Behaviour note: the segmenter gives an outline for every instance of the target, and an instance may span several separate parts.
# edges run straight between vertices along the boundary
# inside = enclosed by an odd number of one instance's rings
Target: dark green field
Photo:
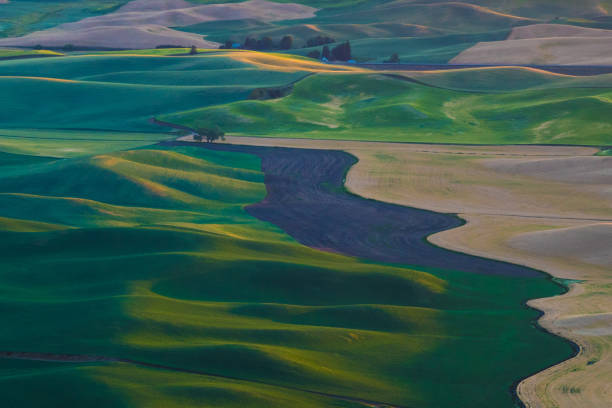
[[[570,346],[530,326],[537,313],[522,306],[525,299],[556,294],[561,289],[544,278],[493,277],[448,271],[424,271],[414,268],[379,265],[304,248],[280,231],[245,214],[243,205],[260,201],[266,192],[255,156],[176,147],[171,149],[149,148],[75,159],[50,159],[3,154],[0,184],[2,271],[0,278],[6,329],[0,339],[0,350],[108,356],[239,378],[242,382],[115,363],[85,364],[1,360],[0,388],[6,401],[22,406],[48,405],[137,406],[199,406],[203,402],[224,406],[361,406],[293,390],[302,389],[409,406],[454,406],[460,400],[475,406],[513,406],[509,387],[515,380],[570,354]]]
[[[562,76],[518,68],[510,69],[500,68],[397,75],[372,74],[318,75],[304,79],[296,85],[292,94],[282,100],[262,101],[241,101],[225,105],[208,107],[164,116],[165,120],[195,127],[208,126],[215,122],[234,134],[253,136],[407,142],[483,144],[552,144],[609,145],[612,141],[612,125],[608,119],[612,98],[612,75],[582,78]]]
[[[304,247],[275,226],[248,215],[244,208],[265,199],[266,187],[260,160],[255,155],[208,150],[197,147],[164,147],[156,143],[181,136],[149,122],[152,117],[191,127],[219,126],[231,135],[440,143],[493,144],[540,143],[610,146],[611,76],[580,78],[509,68],[421,73],[319,73],[323,68],[304,68],[291,58],[278,58],[280,66],[248,64],[220,51],[190,56],[172,56],[178,50],[154,50],[119,53],[77,53],[63,57],[0,61],[0,302],[4,325],[0,337],[0,357],[5,352],[40,353],[37,360],[0,358],[0,390],[4,407],[360,407],[378,405],[409,407],[516,407],[512,386],[519,380],[572,355],[572,345],[535,327],[537,312],[524,306],[527,300],[560,294],[564,289],[546,277],[509,277],[377,263]],[[456,5],[448,15],[400,1],[401,14],[381,0],[327,2],[315,0],[302,3],[324,8],[313,23],[342,39],[350,37],[361,60],[380,60],[401,46],[401,58],[442,63],[475,42],[506,35],[517,19]],[[1,5],[0,36],[16,35],[113,10],[125,2],[40,2],[35,12],[14,1]],[[528,18],[549,19],[562,10],[573,14],[575,3],[563,0],[551,12],[519,2],[506,12],[525,12]],[[285,33],[282,23],[256,25],[257,31],[234,22],[218,29],[219,40],[228,32]],[[296,82],[290,95],[279,99],[249,100],[252,89],[281,87]],[[431,35],[392,37],[422,23]],[[311,34],[297,23],[291,27],[305,39]],[[583,6],[593,7],[610,2],[587,1]],[[371,30],[386,32],[388,37],[371,36]],[[337,24],[348,15],[351,26]],[[371,27],[379,19],[387,24]]]

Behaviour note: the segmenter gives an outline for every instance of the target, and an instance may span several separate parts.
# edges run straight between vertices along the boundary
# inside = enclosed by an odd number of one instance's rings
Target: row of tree
[[[317,50],[314,50],[308,53],[309,57],[317,59],[324,59],[330,61],[348,61],[352,59],[350,42],[348,41],[334,47],[330,50],[329,46],[325,45],[321,51]]]
[[[333,43],[337,42],[336,41],[335,39],[327,36],[318,35],[318,36],[310,38],[307,41],[305,47],[309,48],[323,45]]]
[[[294,37],[290,35],[286,35],[276,42],[269,36],[265,36],[259,39],[249,35],[242,44],[237,44],[228,39],[224,44],[220,46],[220,49],[226,49],[239,48],[253,50],[288,50],[294,47]],[[307,39],[303,47],[308,48],[334,43],[336,40],[328,36],[318,35],[318,36]]]
[[[253,50],[263,51],[270,50],[288,50],[292,48],[294,40],[291,35],[284,36],[277,44],[271,37],[267,36],[258,39],[249,36],[245,39],[244,43],[239,45],[238,48]],[[219,47],[221,49],[228,49],[237,48],[232,41],[227,40],[224,44]]]

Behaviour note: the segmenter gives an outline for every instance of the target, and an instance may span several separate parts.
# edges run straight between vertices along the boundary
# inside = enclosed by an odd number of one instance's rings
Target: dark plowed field
[[[381,262],[388,262],[498,275],[531,276],[539,273],[529,268],[446,250],[429,244],[425,239],[429,235],[462,225],[462,221],[456,216],[369,200],[347,193],[344,188],[344,177],[348,170],[357,160],[347,153],[336,151],[225,145],[197,144],[205,148],[254,154],[260,157],[268,194],[264,201],[246,208],[250,215],[277,225],[302,244],[311,247]],[[195,145],[187,142],[166,142],[170,145]]]

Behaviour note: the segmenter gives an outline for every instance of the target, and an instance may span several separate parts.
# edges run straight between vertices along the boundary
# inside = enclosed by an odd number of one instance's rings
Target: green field
[[[509,35],[509,30],[503,30],[476,34],[452,34],[418,37],[392,37],[362,38],[351,41],[352,55],[357,62],[371,62],[380,63],[388,59],[392,54],[397,53],[402,63],[428,63],[437,64],[446,63],[463,51],[475,45],[481,41],[497,41],[505,39]],[[322,50],[322,47],[314,47],[294,50],[290,52],[299,55],[306,55],[314,49]]]
[[[612,156],[612,149],[603,149],[602,151],[597,154],[600,156]]]
[[[302,48],[308,39],[320,35],[330,36],[338,41],[354,40],[354,56],[356,60],[381,62],[393,53],[398,53],[403,62],[425,62],[438,63],[447,62],[466,49],[481,41],[495,41],[505,39],[512,28],[521,25],[548,22],[592,27],[611,28],[611,22],[595,17],[611,10],[612,6],[608,0],[589,0],[578,5],[571,1],[538,0],[533,2],[492,0],[472,0],[468,2],[449,2],[443,1],[417,2],[406,0],[347,0],[331,2],[320,0],[276,0],[281,3],[299,3],[320,9],[314,18],[274,22],[238,19],[207,22],[171,28],[204,35],[207,39],[223,43],[228,40],[242,43],[247,36],[259,38],[270,35],[276,42],[286,35],[291,35],[295,38],[293,52],[305,55],[310,50]],[[34,31],[47,29],[65,23],[114,12],[129,0],[100,1],[29,0],[0,3],[0,38],[20,36]],[[192,4],[237,3],[237,0],[191,0]]]
[[[31,32],[50,28],[63,23],[76,21],[93,16],[111,12],[127,2],[127,0],[113,0],[109,1],[101,0],[50,0],[30,0],[26,1],[11,1],[0,5],[0,37],[7,37],[20,36]]]
[[[410,75],[406,78],[378,74],[330,75],[319,74],[299,82],[291,95],[280,100],[266,101],[243,101],[166,115],[164,119],[190,126],[201,127],[217,124],[235,135],[277,137],[443,143],[510,144],[533,143],[550,144],[605,145],[612,143],[612,126],[607,118],[612,102],[611,77],[580,79],[519,70],[513,75],[502,69],[496,71],[484,70],[459,73],[446,72],[426,75],[420,74]],[[590,87],[584,86],[585,80],[599,85]],[[412,78],[422,83],[413,83]]]
[[[247,215],[244,206],[261,201],[266,193],[260,160],[252,155],[212,151],[194,147],[165,148],[154,143],[177,136],[149,123],[152,116],[192,126],[220,125],[231,134],[373,140],[484,143],[569,143],[610,145],[610,135],[605,120],[611,98],[606,76],[580,79],[528,71],[490,70],[417,74],[402,78],[371,74],[316,74],[292,68],[293,60],[283,57],[284,70],[262,69],[215,51],[192,57],[153,56],[98,54],[0,62],[0,179],[0,305],[5,315],[0,351],[107,356],[236,378],[229,379],[121,363],[67,363],[0,359],[0,389],[6,406],[183,407],[209,405],[219,407],[363,407],[363,403],[341,399],[341,395],[413,407],[514,407],[510,389],[514,382],[570,355],[572,347],[532,326],[538,313],[524,306],[525,300],[559,294],[562,288],[545,278],[510,278],[376,263],[313,250],[299,244],[278,228]],[[301,79],[287,98],[264,101],[245,100],[253,88],[281,86]]]
[[[380,265],[307,249],[272,226],[246,215],[242,206],[261,200],[266,195],[259,160],[254,156],[186,148],[148,148],[70,159],[57,159],[4,153],[0,158],[1,258],[0,288],[3,309],[7,312],[0,350],[113,356],[240,378],[245,381],[233,381],[119,364],[65,364],[0,360],[0,386],[5,400],[23,406],[45,405],[140,406],[199,406],[204,400],[219,406],[361,406],[283,388],[288,387],[414,406],[454,406],[462,401],[473,406],[514,406],[508,391],[513,381],[569,354],[570,346],[530,326],[537,313],[522,306],[524,299],[559,294],[560,288],[543,278],[508,278]],[[92,395],[105,395],[94,401]]]
[[[16,154],[65,158],[84,156],[134,148],[163,140],[174,139],[176,135],[160,133],[128,132],[123,131],[48,129],[0,129],[0,151]]]
[[[249,20],[216,21],[175,28],[179,30],[206,35],[208,39],[223,43],[228,40],[241,43],[249,36],[257,38],[268,36],[278,42],[285,34],[294,36],[294,50],[289,52],[305,55],[314,49],[303,47],[308,39],[321,35],[329,36],[339,42],[351,40],[354,58],[358,61],[382,62],[395,52],[403,62],[430,63],[446,63],[463,51],[481,41],[498,41],[506,38],[514,26],[550,22],[554,23],[611,28],[610,23],[604,20],[591,18],[604,10],[611,10],[612,6],[608,1],[592,0],[580,4],[570,1],[539,0],[530,2],[518,1],[485,0],[464,2],[431,1],[427,2],[371,0],[334,2],[301,0],[295,2],[320,8],[316,18],[273,23]]]
[[[122,55],[87,55],[31,60],[0,61],[0,86],[5,97],[0,100],[0,120],[3,129],[43,129],[51,131],[68,129],[94,131],[120,131],[158,133],[164,130],[148,122],[150,118],[177,111],[245,99],[255,83],[261,86],[276,86],[291,82],[304,76],[304,72],[290,73],[262,70],[214,53],[209,53],[191,57],[138,56]],[[121,138],[131,140],[135,137],[127,136]],[[1,139],[7,132],[0,132]]]

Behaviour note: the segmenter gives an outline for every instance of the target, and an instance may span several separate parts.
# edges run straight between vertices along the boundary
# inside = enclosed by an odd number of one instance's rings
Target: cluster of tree
[[[308,53],[308,57],[319,59],[325,59],[331,61],[348,61],[352,59],[350,42],[348,41],[338,45],[330,50],[329,46],[325,45],[321,51],[317,50],[314,50]]]
[[[220,139],[225,141],[225,132],[221,130],[217,125],[213,128],[201,128],[197,129],[194,135],[194,140],[199,141],[206,140],[206,142],[211,143],[215,141]]]
[[[350,42],[346,40],[346,42],[338,45],[331,50],[331,60],[348,61],[352,59]]]
[[[244,49],[253,50],[288,50],[292,48],[294,40],[291,35],[286,35],[277,43],[269,36],[262,37],[261,39],[257,39],[251,36],[247,37],[243,43],[240,48]],[[228,40],[218,48],[222,49],[230,49],[234,48],[234,43]]]
[[[308,39],[306,43],[306,47],[311,48],[309,47],[314,47],[332,43],[336,42],[335,39],[331,38],[332,37],[318,35],[318,36]]]
[[[387,63],[399,63],[400,61],[400,59],[397,53],[393,53],[388,60],[385,60],[382,62]]]

